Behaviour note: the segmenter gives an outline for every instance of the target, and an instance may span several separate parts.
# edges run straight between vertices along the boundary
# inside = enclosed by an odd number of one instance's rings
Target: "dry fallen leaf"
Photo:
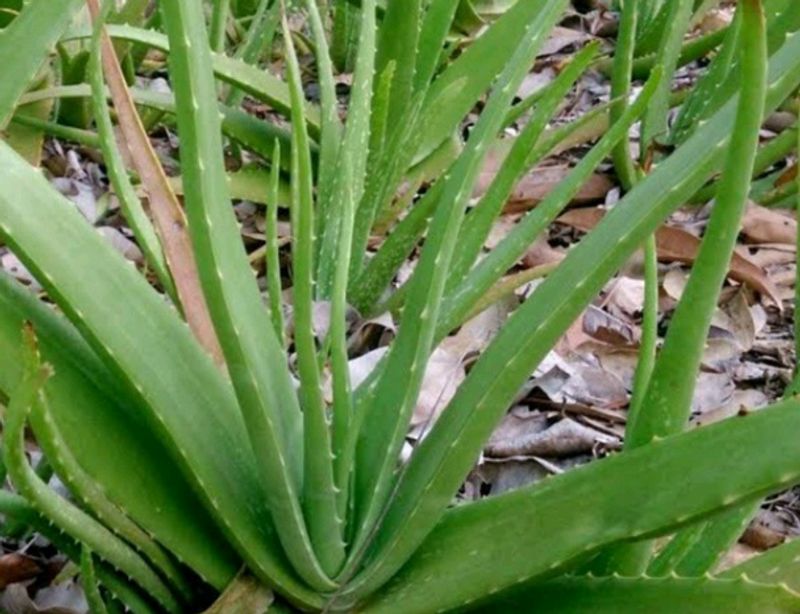
[[[487,459],[474,471],[473,480],[478,481],[478,496],[473,498],[480,498],[480,486],[488,485],[493,496],[512,491],[535,483],[549,476],[552,472],[540,462],[531,458],[504,458],[502,459]]]
[[[701,242],[699,238],[683,230],[668,226],[662,226],[656,233],[658,257],[660,261],[669,262],[693,263],[697,256]],[[729,270],[729,275],[732,279],[749,285],[766,296],[778,306],[782,304],[779,292],[768,278],[764,270],[740,253],[734,251]],[[569,211],[558,218],[558,222],[572,226],[584,232],[592,230],[605,215],[605,211],[599,208],[584,208]]]
[[[634,345],[638,342],[640,331],[633,324],[607,312],[594,305],[589,305],[583,316],[583,331],[596,340],[615,346],[629,346]]]
[[[41,571],[39,564],[31,558],[21,553],[9,553],[0,556],[0,590],[4,589],[9,585],[14,583],[21,582],[35,578]]]
[[[592,38],[589,34],[574,29],[557,26],[551,30],[549,37],[542,47],[538,54],[540,57],[554,54],[571,45],[584,42]]]
[[[573,168],[562,164],[535,168],[524,176],[513,189],[507,202],[504,212],[508,214],[526,211],[540,202],[561,183]],[[514,139],[504,139],[490,151],[472,194],[473,198],[478,198],[484,195],[502,166]],[[575,204],[584,204],[601,201],[614,184],[606,175],[594,173],[582,186],[571,202]]]
[[[597,444],[615,445],[619,443],[616,438],[586,426],[569,418],[565,418],[543,430],[539,430],[539,421],[533,422],[534,428],[528,428],[528,421],[520,420],[518,416],[512,416],[518,426],[516,430],[507,427],[502,430],[502,436],[494,434],[485,448],[485,454],[490,457],[498,458],[520,456],[566,457],[584,453],[591,453]]]
[[[742,227],[742,233],[750,243],[765,243],[794,245],[797,237],[797,221],[779,210],[767,208],[750,202],[743,218]]]

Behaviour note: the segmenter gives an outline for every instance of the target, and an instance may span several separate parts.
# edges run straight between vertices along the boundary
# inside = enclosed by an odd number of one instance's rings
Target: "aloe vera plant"
[[[0,89],[0,123],[10,121],[19,106],[35,98],[90,97],[98,130],[87,135],[43,119],[35,126],[100,147],[130,225],[159,281],[154,285],[121,258],[10,143],[0,142],[0,235],[46,290],[52,308],[7,276],[0,276],[0,390],[5,403],[2,460],[12,488],[0,491],[0,513],[47,536],[79,565],[91,611],[192,612],[208,607],[209,595],[223,594],[212,610],[268,608],[267,587],[281,607],[315,611],[434,612],[475,608],[563,611],[675,611],[702,602],[708,611],[794,612],[800,608],[800,566],[792,543],[717,575],[714,566],[764,496],[800,482],[798,399],[790,397],[756,414],[684,433],[701,353],[754,171],[761,121],[800,87],[800,34],[773,17],[788,8],[776,1],[743,0],[710,74],[740,76],[711,97],[708,81],[701,81],[673,134],[666,134],[670,81],[695,2],[625,2],[609,127],[567,177],[487,255],[482,248],[516,181],[582,125],[546,130],[566,93],[597,58],[595,45],[580,52],[536,101],[493,182],[476,203],[470,201],[482,167],[511,119],[522,116],[513,99],[548,35],[565,12],[567,0],[512,3],[455,57],[448,54],[448,40],[481,17],[474,1],[302,2],[311,38],[292,30],[284,7],[275,2],[157,2],[156,31],[105,22],[113,6],[88,0],[92,24],[68,23],[81,3],[64,2],[64,18],[50,19],[48,0],[31,0],[0,34],[0,54],[24,46],[26,60]],[[492,432],[536,366],[614,274],[674,210],[689,201],[720,170],[711,225],[660,355],[645,350],[624,452],[515,492],[452,508],[450,504]],[[467,320],[602,162],[612,154],[627,194],[509,317],[406,463],[400,455],[429,358],[439,342]],[[225,138],[269,163],[254,188],[266,204],[267,297],[259,291],[230,201],[234,190],[224,159]],[[347,331],[348,305],[370,315],[391,307],[400,324],[384,358],[360,385],[351,380]],[[112,40],[167,52],[172,95],[162,99],[127,85]],[[148,144],[136,103],[170,112],[180,140],[181,207]],[[88,86],[57,86],[26,92],[55,43],[89,45]],[[637,53],[649,28],[671,23],[638,98],[627,103]],[[627,148],[628,130],[641,119],[648,140],[668,138],[677,148],[651,165],[635,165]],[[24,446],[26,424],[73,498],[53,492],[29,464]],[[284,297],[277,223],[283,214],[291,221],[291,299]],[[288,131],[239,111],[243,93],[268,104],[291,122]],[[254,64],[279,30],[287,74],[279,78]],[[305,100],[298,46],[312,48],[320,101]],[[354,69],[348,111],[340,115],[334,72],[337,66]],[[330,302],[331,327],[321,335],[314,326],[314,302]],[[397,287],[396,272],[416,248],[421,254],[409,281]],[[485,102],[469,138],[459,136],[463,120],[482,98]],[[141,191],[126,171],[122,147],[130,148]],[[107,98],[112,99],[125,142],[116,142]],[[137,198],[142,190],[150,196],[150,218]],[[652,538],[669,536],[669,544],[655,552]],[[292,304],[292,330],[286,327],[285,302]],[[203,300],[186,300],[187,289],[198,288]],[[143,16],[140,3],[129,0],[129,13]],[[324,375],[331,374],[331,399],[324,394]]]

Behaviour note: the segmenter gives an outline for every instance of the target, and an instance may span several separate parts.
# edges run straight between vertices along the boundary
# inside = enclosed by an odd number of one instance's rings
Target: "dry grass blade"
[[[125,81],[115,50],[109,36],[104,31],[101,40],[101,53],[103,69],[125,143],[124,144],[148,194],[150,213],[163,247],[166,260],[173,278],[183,314],[196,338],[218,364],[222,364],[223,358],[200,284],[197,268],[184,213],[151,145]],[[100,16],[100,6],[98,0],[87,0],[87,5],[94,21]]]

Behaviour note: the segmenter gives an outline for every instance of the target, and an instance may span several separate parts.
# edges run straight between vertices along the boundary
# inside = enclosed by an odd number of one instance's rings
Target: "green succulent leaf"
[[[67,28],[75,15],[83,5],[83,0],[59,0],[57,10],[46,0],[35,0],[24,3],[23,7],[8,26],[0,30],[0,54],[6,58],[17,58],[12,62],[8,62],[4,70],[3,86],[0,90],[0,128],[4,128],[13,114],[19,99],[33,80],[48,57],[59,38]]]
[[[789,400],[743,418],[734,418],[712,426],[670,437],[549,479],[534,486],[450,510],[398,574],[363,609],[369,612],[420,612],[461,607],[489,595],[567,570],[604,546],[623,540],[660,535],[756,496],[775,492],[800,481],[800,458],[792,434],[800,424],[797,400]],[[754,448],[765,451],[755,457],[750,453]]]
[[[537,611],[563,614],[588,612],[611,614],[621,612],[646,614],[700,611],[710,614],[724,614],[732,611],[753,614],[795,612],[800,605],[800,595],[784,587],[742,579],[724,580],[709,577],[697,578],[672,578],[578,577],[571,576],[532,586],[488,601],[491,608],[521,608],[535,602]]]
[[[53,368],[40,364],[35,338],[30,328],[25,340],[26,347],[24,359],[25,369],[21,382],[12,395],[7,409],[4,433],[4,460],[13,484],[27,498],[49,519],[63,530],[85,542],[101,556],[129,577],[150,594],[169,612],[179,612],[179,603],[159,577],[135,551],[116,537],[104,526],[54,492],[39,477],[26,459],[24,445],[24,429],[27,416],[35,404],[47,404],[47,399],[43,392],[44,385],[51,376]]]
[[[21,380],[22,348],[21,332],[24,322],[31,322],[36,329],[40,350],[45,361],[54,366],[55,374],[46,384],[49,412],[68,449],[93,482],[103,485],[104,495],[217,589],[224,587],[235,574],[240,560],[227,543],[164,447],[142,421],[141,411],[72,327],[27,290],[5,275],[0,275],[0,390],[8,397]],[[42,412],[34,412],[30,417],[35,434],[41,433]],[[50,459],[58,457],[43,436],[40,443]],[[140,496],[142,492],[148,492],[147,499]]]

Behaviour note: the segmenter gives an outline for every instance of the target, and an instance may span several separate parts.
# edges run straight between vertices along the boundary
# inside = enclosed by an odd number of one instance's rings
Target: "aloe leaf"
[[[347,291],[353,229],[356,208],[352,192],[347,184],[343,193],[341,231],[339,246],[338,264],[335,272],[331,311],[330,337],[331,341],[331,365],[333,388],[332,433],[332,444],[335,480],[337,489],[338,514],[342,518],[346,518],[346,509],[349,502],[350,486],[352,475],[351,458],[347,450],[354,421],[353,413],[353,401],[350,375],[347,332],[348,328],[347,313]]]
[[[437,69],[444,45],[458,7],[460,0],[435,0],[428,4],[420,29],[418,46],[416,58],[416,70],[414,76],[414,92],[419,93],[426,90]]]
[[[397,458],[420,387],[427,360],[432,348],[439,310],[451,261],[464,212],[490,143],[494,141],[514,94],[550,29],[564,8],[564,0],[550,0],[543,5],[535,18],[528,23],[521,42],[498,80],[464,153],[450,173],[444,179],[441,197],[426,240],[426,244],[411,280],[406,308],[414,317],[403,319],[399,331],[386,359],[386,368],[374,387],[370,402],[366,407],[358,441],[354,493],[360,528],[356,550],[362,547],[385,504],[394,478]],[[408,374],[406,381],[398,381],[396,373]]]
[[[675,122],[671,127],[670,142],[676,143],[682,141],[706,115],[719,89],[729,75],[735,59],[735,53],[739,45],[741,18],[738,10],[732,24],[719,51],[698,84],[693,89],[688,98],[681,107]]]
[[[84,545],[81,550],[81,581],[90,614],[107,614],[107,609],[100,592],[93,559],[93,555],[90,549]]]
[[[40,363],[32,332],[26,338],[25,373],[7,408],[4,432],[4,460],[12,481],[18,491],[31,501],[42,513],[63,530],[83,541],[146,590],[169,612],[179,611],[179,605],[168,588],[147,564],[128,546],[102,525],[55,493],[43,482],[26,461],[24,446],[24,430],[27,416],[34,404],[47,402],[42,390],[53,369]]]
[[[371,108],[375,59],[375,10],[374,0],[365,0],[361,13],[360,36],[355,61],[354,82],[343,141],[339,150],[338,162],[326,212],[327,216],[320,249],[317,279],[319,297],[323,299],[330,298],[338,257],[342,252],[339,247],[340,237],[354,232],[349,228],[342,228],[345,214],[334,209],[337,204],[345,202],[345,191],[349,191],[354,202],[359,202],[364,191],[364,183],[369,151]],[[356,250],[362,246],[356,245]]]
[[[102,489],[80,466],[61,435],[49,408],[49,401],[33,405],[31,413],[37,417],[31,419],[39,444],[45,452],[48,459],[71,492],[85,507],[94,516],[115,534],[129,544],[138,552],[173,586],[179,591],[181,597],[188,600],[191,596],[192,590],[180,569],[161,547],[120,509],[107,498]]]
[[[754,581],[775,584],[785,584],[796,592],[800,587],[800,576],[798,572],[800,565],[800,540],[792,540],[751,558],[746,561],[721,572],[720,577],[727,578],[746,577]]]
[[[24,4],[23,8],[9,25],[0,31],[0,57],[17,58],[12,62],[8,62],[4,70],[3,85],[0,92],[0,128],[4,128],[12,116],[19,99],[36,75],[57,41],[69,25],[73,17],[83,5],[83,0],[61,0],[57,11],[53,10],[52,3],[45,0],[35,0]]]
[[[686,553],[675,567],[675,571],[678,575],[686,577],[699,576],[713,571],[719,561],[741,537],[744,531],[761,506],[762,498],[757,498],[742,506],[734,508],[710,520],[704,528],[698,540]]]
[[[211,22],[209,28],[209,41],[212,50],[217,53],[224,52],[225,48],[226,31],[228,19],[230,15],[230,0],[213,0],[213,5],[211,18]]]
[[[281,150],[280,143],[277,139],[274,144],[267,202],[267,211],[265,223],[266,247],[266,265],[267,289],[270,308],[270,314],[275,333],[281,343],[285,344],[281,273],[278,234],[277,229],[280,192],[280,179],[279,170],[281,159]]]
[[[421,18],[424,13],[422,0],[411,0],[401,3],[389,3],[381,24],[375,64],[375,74],[383,75],[389,65],[394,66],[389,87],[390,95],[385,121],[388,126],[399,126],[406,115],[406,111],[412,97],[417,60],[417,53],[420,30]]]
[[[237,59],[220,54],[211,54],[209,65],[220,79],[238,88],[257,99],[271,105],[278,111],[289,114],[291,106],[288,87],[286,83],[268,72]],[[140,44],[169,53],[170,45],[168,37],[158,32],[122,25],[108,25],[107,32],[113,38]],[[320,125],[319,110],[312,105],[306,104],[306,120],[313,135],[318,134]],[[67,32],[62,40],[70,40],[90,38],[92,33],[84,29],[77,29]]]
[[[407,564],[361,609],[373,612],[419,612],[462,607],[474,600],[557,573],[602,547],[623,540],[660,535],[756,496],[778,491],[800,480],[800,452],[796,449],[793,434],[800,425],[799,403],[792,399],[743,418],[735,418],[707,427],[676,435],[551,478],[537,485],[449,510]],[[753,449],[764,451],[754,457]],[[505,564],[496,564],[501,557]]]
[[[363,263],[370,235],[377,217],[385,212],[385,206],[390,203],[406,173],[424,134],[416,128],[424,99],[422,95],[417,95],[409,106],[408,113],[402,125],[388,133],[382,156],[376,156],[377,161],[372,164],[365,188],[364,195],[359,204],[354,231],[350,276],[352,281],[349,297],[350,302],[358,308],[369,309],[379,297],[383,287],[374,283],[373,279],[376,275],[371,260],[365,269]],[[425,159],[435,157],[435,152]]]
[[[715,69],[713,65],[704,75],[696,88],[704,91],[695,95],[700,97],[698,108],[693,105],[686,109],[686,117],[678,116],[673,133],[673,140],[685,139],[688,133],[722,106],[739,88],[740,81],[738,65],[735,61],[732,66],[725,72],[722,67]],[[800,13],[797,12],[795,4],[784,0],[766,0],[764,4],[767,20],[767,45],[769,53],[772,54],[783,45],[787,37],[800,29]],[[731,39],[727,53],[733,53],[732,47],[736,41]],[[726,73],[725,77],[720,79],[722,71]],[[726,61],[724,57],[720,61]]]
[[[644,575],[657,578],[673,575],[675,567],[687,553],[696,544],[709,522],[704,520],[679,530],[650,562]],[[607,575],[608,562],[612,562],[617,549],[612,548],[609,552],[602,554],[592,563],[591,567],[600,571],[603,575]],[[721,513],[726,515],[728,509]],[[607,563],[602,565],[596,563]]]
[[[754,165],[754,179],[769,169],[776,163],[784,158],[797,147],[798,130],[796,125],[791,128],[785,130],[764,144],[757,153]],[[693,203],[705,203],[714,198],[718,185],[718,181],[714,181],[696,193],[691,199]]]
[[[39,133],[49,135],[86,146],[87,147],[100,148],[100,141],[98,135],[90,130],[85,130],[64,125],[34,116],[30,116],[22,113],[18,113],[12,118],[9,130],[15,125],[30,128]],[[9,142],[15,149],[13,142]],[[7,139],[7,141],[12,141],[12,139]]]
[[[303,516],[299,496],[303,488],[303,451],[302,417],[281,342],[268,322],[255,279],[248,263],[228,194],[225,178],[219,115],[208,47],[200,42],[207,38],[200,5],[171,3],[161,6],[171,44],[170,65],[175,89],[187,212],[202,283],[255,455],[266,501],[287,556],[299,574],[314,588],[323,591],[335,586],[327,577],[314,554]],[[296,161],[302,154],[295,151]]]
[[[659,40],[657,56],[664,72],[664,78],[649,107],[643,119],[641,136],[642,148],[642,156],[646,155],[647,150],[656,138],[666,136],[668,115],[670,107],[669,100],[673,75],[676,69],[682,41],[688,27],[693,7],[693,0],[668,0],[662,11],[665,18],[661,23],[658,32]]]
[[[18,106],[10,121],[3,131],[3,139],[34,166],[40,166],[42,157],[44,138],[46,133],[42,125],[46,123],[54,109],[55,101],[51,100],[45,100],[22,106]],[[42,83],[38,84],[41,89],[53,84],[53,74],[46,70]],[[27,124],[18,121],[18,117],[31,118],[35,121]],[[41,125],[35,125],[37,119]]]
[[[477,259],[490,232],[492,225],[501,212],[515,186],[525,173],[544,156],[550,143],[540,138],[556,110],[579,77],[583,74],[596,55],[598,45],[590,44],[578,53],[561,72],[546,95],[541,99],[533,116],[514,142],[500,169],[484,195],[466,217],[458,241],[459,247],[451,267],[448,289],[452,289],[462,280]]]
[[[342,521],[338,514],[334,483],[332,445],[318,369],[316,340],[313,321],[314,285],[314,206],[313,179],[306,127],[302,119],[303,94],[299,65],[285,15],[282,21],[290,88],[293,106],[292,193],[291,218],[292,223],[293,300],[295,327],[294,336],[300,385],[300,396],[303,416],[304,454],[303,508],[311,544],[325,573],[331,577],[338,571],[345,558]]]
[[[307,0],[309,18],[316,46],[316,56],[318,78],[320,90],[321,123],[320,146],[321,151],[317,171],[317,209],[318,213],[316,235],[323,238],[332,203],[336,181],[337,164],[342,128],[338,113],[338,101],[335,88],[332,63],[323,20],[315,0]],[[323,239],[315,247],[315,257],[319,258],[319,250],[322,249]]]
[[[375,68],[375,53],[376,21],[374,0],[366,0],[362,6],[359,43],[355,58],[355,72],[352,95],[342,144],[339,148],[337,164],[331,179],[333,183],[322,188],[330,194],[318,269],[319,296],[331,298],[331,354],[333,389],[332,437],[337,494],[338,514],[344,519],[350,492],[350,459],[346,450],[350,436],[352,404],[349,376],[347,341],[347,292],[354,253],[354,239],[356,212],[356,203],[364,191],[365,174],[368,160],[373,93],[373,75]]]
[[[357,45],[358,33],[358,21],[360,2],[353,3],[348,0],[332,0],[333,15],[331,56],[339,72],[352,72],[353,62],[354,51]]]
[[[724,510],[707,520],[688,526],[676,533],[664,547],[652,559],[647,567],[646,575],[660,577],[675,574],[692,577],[698,577],[711,572],[719,560],[741,536],[750,521],[761,507],[761,498],[757,498],[740,506]]]
[[[684,578],[669,578],[581,577],[571,576],[549,581],[486,600],[487,607],[512,610],[535,603],[537,612],[565,614],[591,612],[599,614],[615,614],[619,612],[649,614],[670,614],[677,611],[690,612],[699,609],[708,614],[725,614],[729,612],[754,613],[788,613],[796,611],[800,605],[800,595],[782,586],[758,583],[746,579]]]
[[[561,182],[537,207],[529,212],[488,256],[479,262],[449,294],[439,324],[439,334],[444,335],[463,322],[483,293],[520,258],[531,243],[568,204],[594,170],[613,150],[620,140],[626,138],[630,127],[643,113],[662,78],[660,70],[656,70],[636,101],[631,105],[601,139],[580,161],[565,180]],[[551,146],[544,146],[544,150],[550,150]]]
[[[511,56],[519,44],[529,23],[539,18],[547,5],[540,2],[518,2],[485,31],[467,50],[445,69],[428,90],[418,128],[424,133],[425,139],[417,151],[416,160],[422,159],[447,139],[496,77],[508,63]],[[459,88],[450,87],[456,83],[460,83]]]
[[[746,203],[764,110],[767,81],[767,66],[763,16],[759,0],[748,0],[739,6],[743,11],[742,36],[742,89],[738,102],[737,112],[728,155],[713,212],[689,281],[673,317],[643,402],[644,411],[637,414],[626,430],[626,447],[634,447],[646,443],[656,436],[662,436],[682,430],[686,422],[707,333],[725,277]]]
[[[246,430],[232,389],[174,312],[127,262],[87,225],[71,203],[59,195],[44,178],[0,142],[0,180],[15,182],[15,194],[0,193],[0,234],[35,275],[108,364],[128,394],[142,402],[142,415],[162,441],[228,537],[255,572],[300,603],[313,604],[320,600],[296,579],[281,551],[269,517]],[[69,261],[65,261],[50,239],[55,234],[72,246]],[[90,284],[80,272],[90,269],[97,273]],[[41,215],[32,220],[29,207],[35,206]],[[270,328],[264,317],[263,326]]]
[[[274,140],[278,139],[288,152],[291,136],[288,131],[267,121],[263,121],[243,111],[226,106],[220,105],[222,116],[222,132],[265,159],[270,160]],[[21,102],[26,104],[52,98],[88,97],[92,95],[90,88],[84,84],[74,86],[57,86],[27,93],[21,98]],[[170,95],[137,88],[128,88],[137,105],[168,112],[174,114],[175,110],[174,98]],[[59,126],[57,133],[50,128],[53,135],[75,140],[92,138],[90,132],[64,126]],[[13,120],[31,124],[32,120],[18,116]],[[312,156],[317,156],[318,147],[311,143]],[[287,160],[284,170],[289,170],[289,164]]]
[[[638,26],[640,5],[634,1],[626,1],[623,5],[618,36],[613,61],[611,81],[611,98],[616,100],[612,105],[610,111],[610,124],[617,122],[627,106],[631,88],[636,32]],[[631,153],[629,139],[625,138],[614,149],[612,156],[616,173],[623,186],[628,189],[636,183],[637,174]]]
[[[280,3],[272,0],[260,0],[243,40],[235,53],[235,57],[249,64],[257,64],[259,57],[265,49],[270,50],[276,32],[280,16]],[[244,98],[244,91],[232,87],[226,99],[227,106],[238,107]]]
[[[37,511],[22,497],[0,488],[0,511],[5,517],[19,521],[33,528],[39,533],[47,538],[60,552],[64,553],[76,562],[80,562],[81,551],[83,546],[57,528]],[[107,588],[111,595],[122,603],[135,614],[155,614],[156,610],[151,601],[147,600],[128,579],[123,577],[119,572],[112,570],[110,566],[99,560],[96,566],[96,575],[100,582]]]
[[[55,367],[56,373],[49,381],[46,388],[51,416],[83,469],[98,483],[104,484],[105,495],[194,569],[207,581],[218,588],[225,586],[235,573],[240,561],[228,545],[166,452],[136,416],[140,410],[130,406],[124,391],[117,390],[112,377],[73,329],[16,282],[2,274],[0,278],[0,389],[7,395],[16,387],[21,376],[21,332],[24,321],[32,322],[36,329],[43,358]],[[40,427],[40,412],[34,412],[30,419],[36,433]],[[148,492],[147,499],[140,497],[140,492]],[[53,451],[43,445],[47,454],[53,455]]]
[[[732,101],[675,153],[659,165],[645,180],[638,184],[570,254],[509,319],[472,369],[425,439],[417,447],[401,479],[373,546],[373,556],[377,562],[369,573],[369,584],[374,586],[392,575],[413,552],[431,529],[470,469],[492,431],[519,389],[547,352],[603,286],[647,236],[655,230],[669,213],[681,205],[722,162],[734,117],[736,102]],[[800,35],[792,36],[772,61],[766,109],[774,109],[800,82]]]
[[[404,298],[393,295],[385,304],[378,303],[399,268],[412,252],[429,223],[437,204],[443,184],[437,181],[411,209],[408,213],[395,227],[361,273],[351,289],[349,297],[350,302],[365,313],[377,313],[391,303],[399,304]],[[546,155],[550,153],[582,131],[595,115],[590,114],[585,117],[557,129],[550,134],[543,135],[542,148]],[[362,242],[366,246],[367,235]],[[401,289],[396,295],[405,291]],[[500,273],[492,281],[496,280]],[[527,248],[528,242],[523,249]]]

